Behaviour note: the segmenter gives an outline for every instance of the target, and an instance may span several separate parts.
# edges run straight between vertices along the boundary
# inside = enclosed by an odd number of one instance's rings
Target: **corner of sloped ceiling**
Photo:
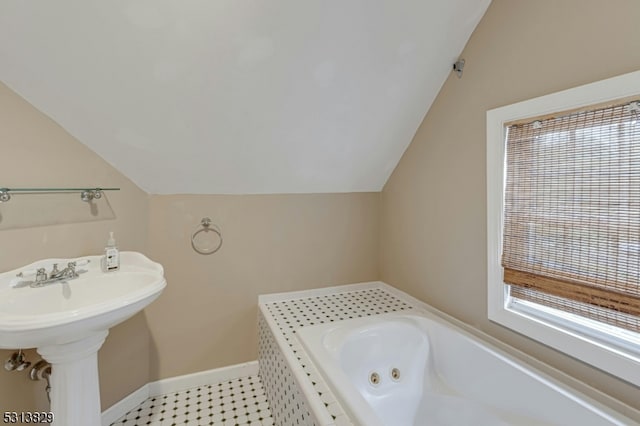
[[[138,185],[107,162],[87,146],[71,135],[55,121],[34,106],[0,80],[0,151],[5,161],[2,167],[2,185],[10,188],[31,187],[69,187],[101,185],[105,187],[125,185],[129,189],[135,190],[140,197],[144,192]]]
[[[380,191],[410,142],[416,130],[490,1],[458,0],[379,2],[359,1],[335,4],[317,1],[278,0],[268,3],[225,0],[217,2],[119,1],[98,3],[75,0],[52,2],[5,2],[0,8],[0,79],[149,193],[208,193],[231,194],[348,192]]]

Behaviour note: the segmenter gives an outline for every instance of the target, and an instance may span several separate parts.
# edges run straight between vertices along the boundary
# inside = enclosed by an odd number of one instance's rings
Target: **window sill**
[[[625,337],[607,332],[603,330],[573,321],[561,315],[554,315],[551,309],[542,307],[541,309],[528,302],[509,300],[508,295],[504,295],[502,307],[495,307],[489,310],[489,319],[499,324],[542,343],[602,370],[636,386],[640,386],[640,336],[633,336],[634,332]]]

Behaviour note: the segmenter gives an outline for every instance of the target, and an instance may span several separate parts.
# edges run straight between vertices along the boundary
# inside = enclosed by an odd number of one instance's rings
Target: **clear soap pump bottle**
[[[104,250],[104,255],[102,259],[102,270],[105,272],[117,271],[120,267],[119,251],[116,245],[113,231],[111,231],[107,244]]]

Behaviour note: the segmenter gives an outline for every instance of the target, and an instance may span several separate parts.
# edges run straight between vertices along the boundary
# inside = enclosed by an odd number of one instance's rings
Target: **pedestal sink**
[[[101,418],[97,357],[97,352],[103,343],[110,328],[124,321],[143,309],[159,296],[166,285],[162,266],[135,252],[121,252],[121,270],[105,273],[100,269],[100,256],[89,256],[76,259],[50,259],[39,261],[21,268],[0,274],[0,349],[35,348],[52,365],[51,386],[51,409],[54,415],[54,426],[96,426],[101,424]],[[71,260],[82,266],[76,268],[77,278],[47,283],[40,286],[32,285],[35,277],[29,276],[40,267],[50,271],[54,263],[65,267]]]

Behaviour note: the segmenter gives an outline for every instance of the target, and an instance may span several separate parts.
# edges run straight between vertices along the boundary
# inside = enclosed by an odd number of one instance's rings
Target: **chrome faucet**
[[[59,280],[67,278],[71,279],[76,277],[79,275],[75,271],[76,262],[69,262],[67,267],[59,272],[57,265],[58,264],[54,264],[52,270],[49,275],[48,280]]]
[[[77,262],[73,261],[68,263],[66,268],[59,270],[57,263],[54,263],[51,271],[48,275],[45,268],[38,268],[35,273],[35,281],[26,281],[25,284],[31,287],[40,287],[52,283],[60,281],[69,280],[76,278],[80,275],[76,270]],[[24,277],[25,273],[21,272],[16,275],[21,278]],[[83,265],[89,263],[89,259],[80,262]],[[33,274],[32,270],[30,274]]]
[[[49,278],[57,278],[60,276],[60,272],[58,269],[58,264],[56,263],[54,264],[53,265],[52,270],[49,275]]]

